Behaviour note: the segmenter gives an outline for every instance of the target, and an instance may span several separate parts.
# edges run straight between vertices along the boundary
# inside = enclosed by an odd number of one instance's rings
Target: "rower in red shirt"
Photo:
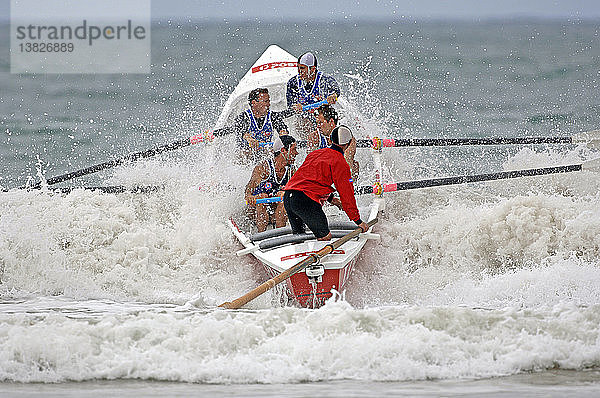
[[[305,224],[312,231],[318,240],[331,240],[331,235],[322,205],[327,201],[343,209],[351,220],[353,220],[365,233],[369,227],[361,219],[356,203],[350,169],[343,153],[350,145],[353,136],[349,128],[345,126],[338,126],[331,133],[332,144],[330,148],[319,149],[310,153],[300,167],[286,185],[283,201],[293,233],[300,234],[305,232]],[[336,189],[341,198],[334,198],[333,193]],[[335,185],[335,189],[331,185]]]

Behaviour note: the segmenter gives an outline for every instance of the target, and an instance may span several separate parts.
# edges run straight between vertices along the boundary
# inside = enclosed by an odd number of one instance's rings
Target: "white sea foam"
[[[252,260],[236,257],[233,253],[238,247],[223,221],[241,208],[242,189],[250,173],[249,167],[233,164],[213,147],[196,149],[185,161],[142,162],[131,168],[120,168],[108,183],[129,185],[165,185],[166,189],[150,194],[124,194],[114,195],[78,190],[66,196],[39,192],[13,191],[0,196],[2,215],[0,246],[2,293],[14,296],[36,294],[135,301],[184,303],[204,295],[202,300],[223,300],[254,285],[264,275]],[[600,199],[595,188],[598,180],[593,172],[578,173],[417,190],[389,194],[386,213],[377,227],[383,238],[377,245],[369,244],[357,270],[348,297],[354,304],[420,303],[431,299],[418,292],[445,289],[454,283],[478,284],[507,273],[565,267],[595,269],[600,253]],[[525,149],[507,162],[507,169],[536,167],[558,162],[556,153],[534,154]],[[581,162],[581,150],[560,154],[562,163]],[[589,300],[581,298],[582,303],[592,303],[595,295]],[[402,159],[397,154],[388,163]],[[459,298],[448,298],[453,303],[459,303]],[[365,172],[371,167],[364,161]],[[421,290],[414,284],[425,284]]]
[[[544,309],[517,309],[487,310],[441,306],[435,307],[391,306],[376,308],[356,309],[343,301],[331,302],[320,310],[307,310],[289,307],[249,311],[227,311],[217,310],[199,313],[150,308],[140,312],[107,314],[87,320],[73,319],[60,313],[40,314],[3,314],[0,326],[0,381],[49,382],[98,379],[147,379],[212,383],[281,383],[346,379],[378,381],[489,377],[550,368],[579,369],[600,365],[597,325],[600,321],[600,306],[578,307],[571,303],[560,304]]]
[[[128,300],[184,302],[202,290],[225,293],[231,287],[241,283],[244,288],[252,283],[253,265],[248,260],[231,257],[230,253],[236,247],[232,237],[223,222],[240,204],[240,192],[217,189],[221,180],[210,179],[206,176],[214,176],[214,170],[201,174],[204,178],[193,178],[193,170],[186,166],[146,164],[140,167],[144,172],[137,174],[137,169],[128,172],[146,178],[145,168],[152,167],[156,176],[169,171],[170,178],[165,189],[150,195],[128,194],[113,195],[81,190],[77,190],[68,195],[51,194],[46,191],[36,192],[14,191],[1,196],[2,215],[0,247],[2,262],[1,288],[4,294],[64,294],[72,297],[85,298],[95,297]]]

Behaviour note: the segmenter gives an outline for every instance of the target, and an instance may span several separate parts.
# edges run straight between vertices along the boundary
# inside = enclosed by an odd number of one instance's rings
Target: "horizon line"
[[[172,16],[151,17],[151,23],[169,22],[186,23],[257,23],[306,23],[310,22],[323,23],[338,23],[349,24],[357,22],[365,23],[366,22],[410,23],[419,22],[466,22],[470,23],[493,22],[543,21],[554,22],[596,22],[600,20],[600,16],[587,17],[575,16],[539,16],[527,14],[515,14],[513,15],[475,17],[461,16],[445,17],[441,16],[427,17],[423,16],[415,17],[410,16],[392,17],[365,17],[335,18],[318,17],[309,19],[303,18],[292,18],[270,17],[265,18],[253,17],[230,17]],[[0,23],[11,23],[10,16],[0,17]]]

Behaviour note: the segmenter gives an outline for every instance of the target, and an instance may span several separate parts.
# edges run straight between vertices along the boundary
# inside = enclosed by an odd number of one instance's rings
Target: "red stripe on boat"
[[[273,62],[257,66],[252,68],[252,73],[256,73],[261,71],[279,68],[286,67],[297,67],[297,62],[293,61],[282,61],[278,62]]]

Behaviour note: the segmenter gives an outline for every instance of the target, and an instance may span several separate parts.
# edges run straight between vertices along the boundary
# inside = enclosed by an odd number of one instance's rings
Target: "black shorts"
[[[301,191],[291,190],[285,192],[283,199],[283,203],[292,229],[292,233],[297,234],[305,233],[305,224],[312,231],[316,238],[321,238],[326,236],[330,233],[326,216],[321,205],[310,198]]]

